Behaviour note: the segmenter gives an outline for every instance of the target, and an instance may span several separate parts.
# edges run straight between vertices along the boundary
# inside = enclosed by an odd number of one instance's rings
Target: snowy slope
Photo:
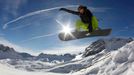
[[[12,59],[2,59],[4,60],[0,60],[1,65],[2,64],[5,64],[6,62],[6,64],[11,66],[13,68],[21,70],[32,71],[39,71],[53,67],[53,66],[57,64],[48,62],[36,61],[24,60]]]
[[[9,65],[3,64],[0,63],[0,75],[62,75],[64,74],[55,73],[45,72],[30,72],[21,70],[13,69],[14,68],[7,66]],[[64,75],[67,75],[65,73]]]
[[[134,75],[134,41],[130,42],[132,43],[129,43],[121,48],[115,51],[110,52],[110,56],[105,59],[102,61],[100,61],[89,67],[87,67],[83,69],[82,69],[79,71],[72,74],[77,75]]]

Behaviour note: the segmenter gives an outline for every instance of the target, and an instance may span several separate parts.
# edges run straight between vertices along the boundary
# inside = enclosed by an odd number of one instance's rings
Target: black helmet
[[[82,5],[81,4],[78,8],[78,10],[83,9],[87,9],[87,7]]]

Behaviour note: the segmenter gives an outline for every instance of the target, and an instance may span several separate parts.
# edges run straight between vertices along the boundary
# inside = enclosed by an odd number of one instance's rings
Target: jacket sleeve
[[[79,15],[79,12],[71,10],[64,8],[62,10],[67,12],[70,13],[77,15]]]

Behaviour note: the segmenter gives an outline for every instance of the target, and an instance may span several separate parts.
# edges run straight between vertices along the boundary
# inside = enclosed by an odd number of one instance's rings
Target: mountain
[[[72,60],[74,57],[75,59],[75,55],[68,54],[60,55],[50,54],[46,54],[42,53],[37,56],[34,56],[28,53],[21,53],[14,50],[14,49],[7,46],[5,46],[1,44],[0,45],[0,59],[14,59],[29,60],[33,60],[37,61],[38,60],[46,62],[50,62],[59,61],[59,62]]]
[[[27,53],[20,53],[15,51],[14,49],[7,46],[5,46],[1,44],[0,45],[0,59],[8,59],[6,58],[11,59],[26,59],[35,57]]]
[[[104,50],[107,51],[116,50],[120,48],[126,44],[134,40],[131,38],[112,38],[110,39],[100,39],[94,42],[86,48],[84,54],[83,52],[83,57],[87,57],[87,56],[96,54]]]
[[[24,58],[20,55],[18,55],[20,54],[16,52],[13,48],[9,48],[8,46],[5,46],[1,44],[0,47],[0,59],[4,59],[8,58],[15,59]]]
[[[75,55],[67,54],[62,55],[50,54],[46,54],[42,53],[38,55],[36,59],[38,60],[50,62],[55,61],[53,60],[60,61],[68,61],[73,59],[74,57],[75,59]]]

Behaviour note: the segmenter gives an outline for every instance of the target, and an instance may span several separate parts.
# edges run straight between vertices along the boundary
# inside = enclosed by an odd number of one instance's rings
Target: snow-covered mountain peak
[[[6,52],[11,51],[11,52],[15,52],[15,50],[14,49],[7,46],[5,46],[2,44],[0,44],[0,51]]]
[[[23,57],[17,52],[12,48],[8,47],[9,46],[5,46],[1,44],[0,45],[0,59],[4,59],[8,58],[13,59],[22,59]]]
[[[61,61],[59,62],[64,61],[68,61],[76,57],[74,56],[76,55],[66,54],[62,55],[50,54],[46,54],[42,53],[38,55],[37,58],[38,60],[47,61],[51,62],[55,60],[56,61]]]
[[[109,38],[107,39],[100,39],[94,42],[86,48],[84,53],[83,54],[84,57],[95,54],[102,51],[102,50],[107,51],[115,50],[120,48],[125,45],[125,44],[130,42],[134,40],[131,38]]]

